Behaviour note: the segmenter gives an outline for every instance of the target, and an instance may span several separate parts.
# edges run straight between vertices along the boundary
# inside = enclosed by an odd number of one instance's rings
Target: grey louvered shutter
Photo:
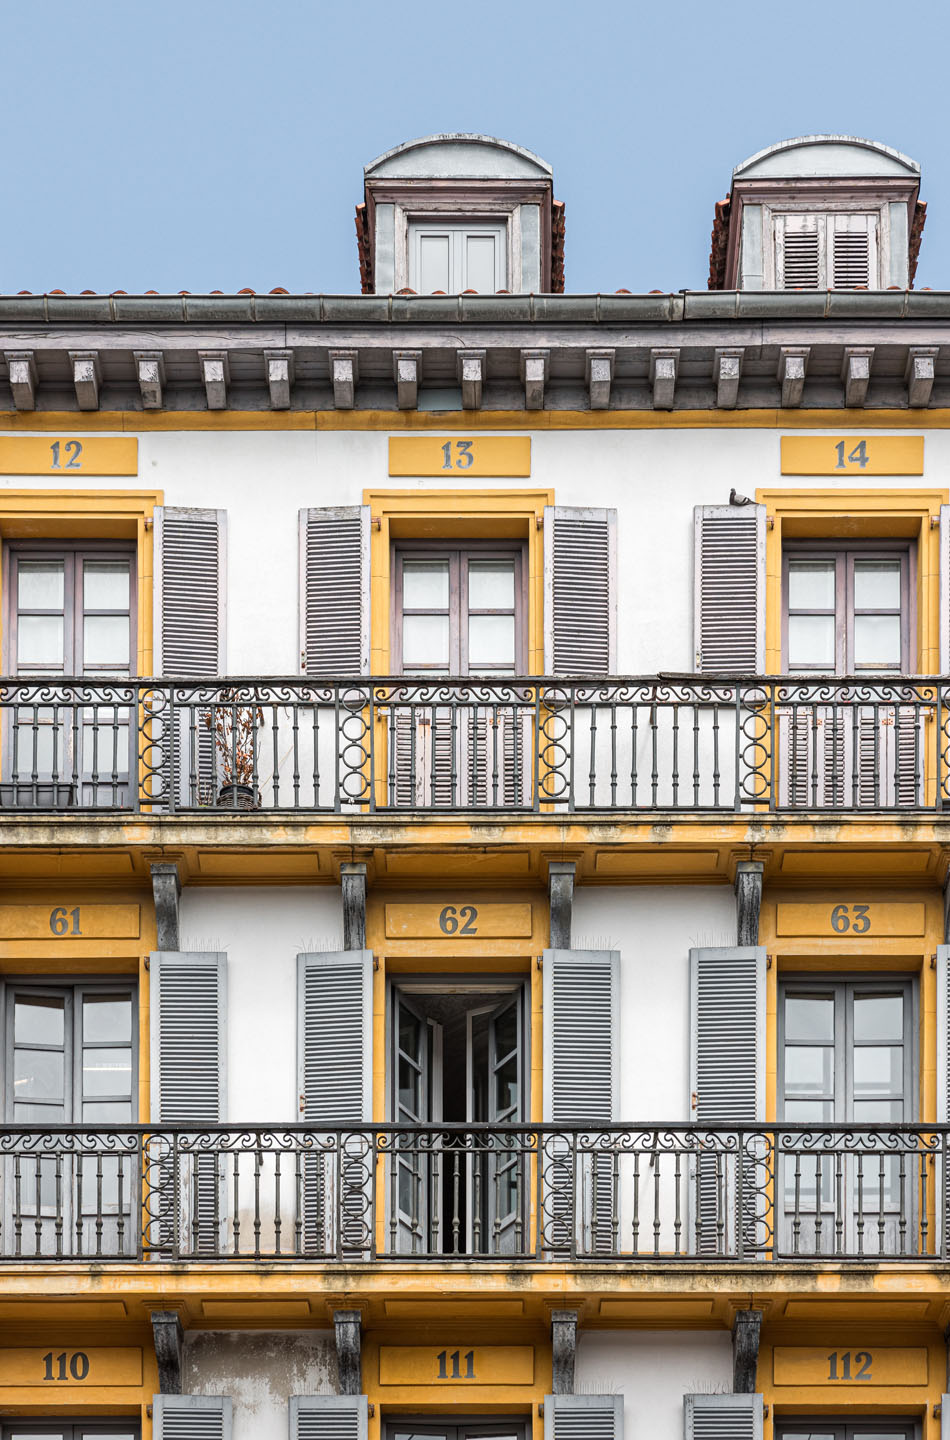
[[[150,999],[152,1118],[158,1123],[172,1125],[211,1125],[221,1122],[226,1114],[226,1042],[227,954],[212,952],[153,952],[150,958]]]
[[[950,1394],[943,1394],[941,1397],[941,1440],[950,1440]]]
[[[623,1430],[624,1400],[622,1395],[604,1395],[582,1394],[578,1395],[545,1395],[544,1400],[544,1440],[622,1440]]]
[[[159,506],[155,511],[155,669],[158,674],[174,677],[217,677],[225,671],[226,511]]]
[[[777,289],[817,289],[822,287],[823,282],[826,217],[815,214],[787,214],[776,217],[777,261],[779,270]]]
[[[874,221],[872,216],[865,214],[841,214],[828,217],[828,222],[831,233],[831,289],[876,288],[877,276],[872,274],[872,241],[874,237]]]
[[[232,1401],[230,1396],[215,1396],[158,1394],[153,1396],[152,1408],[153,1418],[153,1440],[230,1440],[232,1433]]]
[[[610,675],[616,670],[616,549],[617,511],[610,509],[555,506],[544,508],[544,667],[546,675]]]
[[[370,508],[364,505],[300,510],[300,646],[301,668],[307,675],[334,678],[369,674],[370,558]]]
[[[368,1402],[366,1396],[291,1396],[290,1401],[290,1440],[366,1440],[368,1433]]]
[[[543,1142],[547,1148],[545,1178],[549,1188],[545,1204],[547,1246],[562,1249],[573,1243],[579,1253],[606,1254],[617,1250],[615,1195],[617,1180],[614,1153],[597,1140],[598,1129],[615,1121],[618,1099],[619,952],[549,949],[543,954],[543,1073],[544,1121],[550,1124],[581,1128],[589,1138],[573,1153],[569,1139],[548,1135]]]
[[[936,1055],[937,1077],[937,1123],[950,1125],[950,946],[944,944],[937,947],[936,981],[937,985],[936,1005],[937,1009],[937,1051]]]
[[[364,950],[298,955],[298,1030],[297,1055],[300,1120],[317,1131],[365,1124],[372,1120],[372,952]],[[315,1156],[305,1158],[301,1218],[304,1249],[310,1255],[363,1255],[372,1241],[371,1192],[374,1157],[361,1138],[340,1139],[318,1140]]]
[[[703,673],[761,675],[765,667],[765,597],[766,507],[752,504],[740,506],[697,506],[694,510],[694,644],[696,669]]]
[[[694,1121],[703,1124],[754,1124],[764,1119],[765,1091],[765,999],[766,953],[763,947],[694,948],[690,952],[690,1017],[691,1063],[690,1086]]]
[[[763,1398],[761,1394],[702,1394],[684,1396],[685,1440],[763,1440]]]
[[[939,674],[944,677],[950,676],[950,505],[941,505],[940,510],[940,522],[939,541],[940,545],[939,588]]]

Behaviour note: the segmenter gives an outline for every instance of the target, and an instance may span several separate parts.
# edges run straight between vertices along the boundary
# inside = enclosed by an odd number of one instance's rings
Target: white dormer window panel
[[[877,215],[865,213],[833,213],[823,214],[791,212],[775,215],[775,260],[777,289],[852,289],[857,287],[878,288]]]
[[[442,224],[427,222],[411,222],[409,227],[410,287],[424,295],[439,291],[458,293],[468,289],[491,294],[507,287],[507,228],[505,224]]]

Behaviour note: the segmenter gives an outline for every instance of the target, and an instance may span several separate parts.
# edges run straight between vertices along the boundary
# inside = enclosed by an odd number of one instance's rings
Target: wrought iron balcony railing
[[[120,1261],[319,1263],[432,1262],[563,1263],[873,1263],[948,1260],[948,1154],[950,1126],[753,1126],[617,1125],[593,1129],[558,1126],[446,1126],[319,1129],[298,1126],[0,1128],[0,1259],[7,1262]]]
[[[158,679],[119,682],[21,677],[0,682],[0,810],[176,812],[225,810],[321,812],[827,811],[936,811],[950,806],[950,681],[891,677],[724,679],[684,676],[601,680],[389,679],[323,681],[256,678],[193,682]]]

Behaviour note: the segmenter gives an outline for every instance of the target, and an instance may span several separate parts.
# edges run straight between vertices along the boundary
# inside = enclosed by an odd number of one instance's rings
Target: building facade
[[[0,685],[0,998],[3,1044],[0,1150],[0,1437],[4,1440],[471,1440],[713,1440],[936,1440],[949,1420],[950,1237],[947,872],[950,858],[950,297],[912,288],[924,218],[917,165],[885,145],[826,135],[782,143],[741,164],[715,217],[707,292],[565,294],[565,218],[546,162],[513,144],[462,134],[404,144],[369,165],[356,221],[362,294],[0,296],[0,509],[3,675]]]

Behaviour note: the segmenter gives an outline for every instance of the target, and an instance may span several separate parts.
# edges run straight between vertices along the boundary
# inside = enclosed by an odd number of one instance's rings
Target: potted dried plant
[[[221,691],[214,704],[205,712],[203,719],[214,740],[219,785],[217,806],[245,810],[260,808],[260,794],[256,781],[256,752],[258,733],[264,718],[262,708],[235,689],[226,689]]]

